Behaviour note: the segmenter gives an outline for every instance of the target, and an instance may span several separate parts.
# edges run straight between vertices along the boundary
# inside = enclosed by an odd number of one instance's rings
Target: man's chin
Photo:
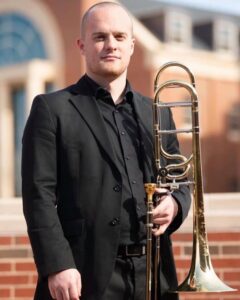
[[[115,78],[119,77],[124,71],[119,69],[118,70],[114,69],[106,69],[108,70],[104,70],[103,69],[102,76],[106,77]]]

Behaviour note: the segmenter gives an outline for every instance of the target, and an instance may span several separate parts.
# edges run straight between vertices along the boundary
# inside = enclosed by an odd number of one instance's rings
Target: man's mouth
[[[116,60],[120,59],[120,57],[113,55],[105,55],[107,56],[102,56],[102,59],[105,60]]]

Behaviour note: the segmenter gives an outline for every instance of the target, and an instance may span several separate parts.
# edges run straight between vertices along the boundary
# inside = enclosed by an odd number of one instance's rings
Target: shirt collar
[[[96,99],[110,98],[112,99],[110,94],[106,89],[101,86],[87,75],[88,74],[84,74],[85,78],[90,87],[92,94],[92,95],[96,97]],[[124,101],[131,102],[133,98],[133,91],[130,84],[128,80],[126,80],[126,84],[124,97]]]

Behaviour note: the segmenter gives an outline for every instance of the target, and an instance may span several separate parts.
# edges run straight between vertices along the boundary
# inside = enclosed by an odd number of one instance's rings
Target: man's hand
[[[78,300],[81,295],[81,276],[79,272],[75,269],[69,269],[62,271],[49,276],[48,279],[48,285],[52,298],[58,300]]]
[[[160,195],[160,199],[157,206],[153,209],[153,223],[157,225],[152,231],[155,236],[158,236],[164,233],[173,220],[176,216],[178,212],[178,205],[176,201],[171,195],[167,189],[163,188],[156,188],[156,189],[155,193]]]

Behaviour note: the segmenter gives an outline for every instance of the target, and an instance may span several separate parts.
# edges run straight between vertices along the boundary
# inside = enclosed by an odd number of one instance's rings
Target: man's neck
[[[110,93],[115,104],[118,104],[122,102],[126,85],[126,74],[123,74],[117,78],[111,78],[111,79],[99,77],[92,74],[88,74],[87,72],[87,75]]]

